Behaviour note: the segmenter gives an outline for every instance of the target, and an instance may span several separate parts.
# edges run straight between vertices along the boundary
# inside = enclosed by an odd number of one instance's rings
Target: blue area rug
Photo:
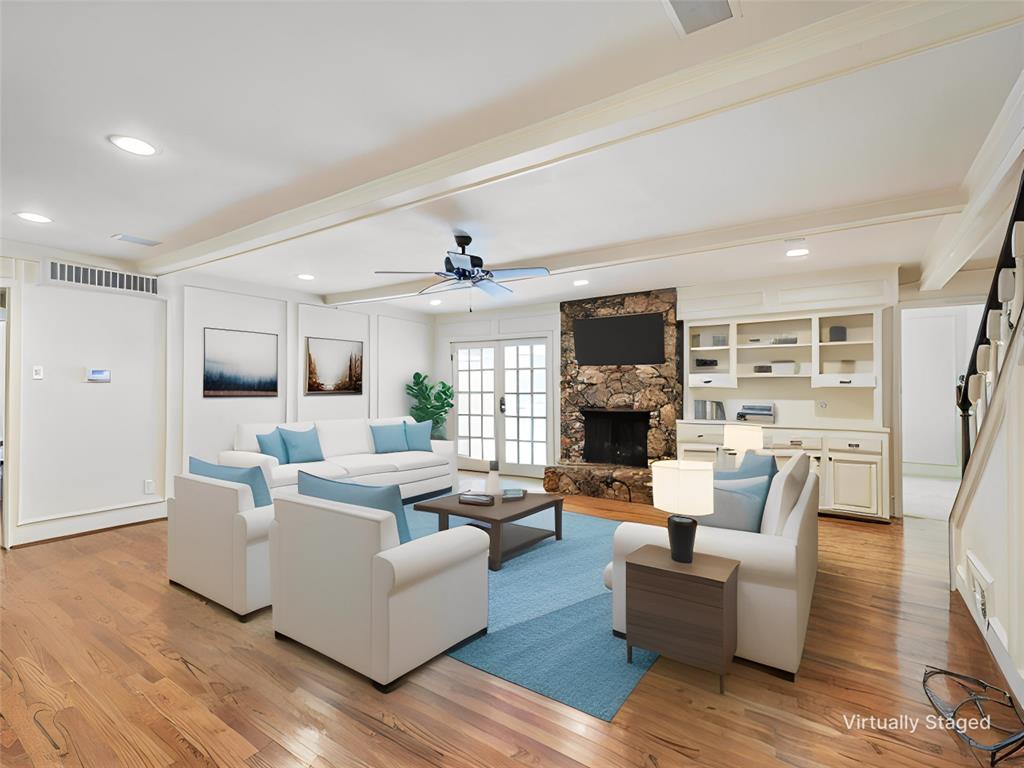
[[[627,664],[625,641],[611,635],[611,593],[603,586],[602,571],[611,558],[613,532],[619,523],[567,512],[563,514],[563,541],[548,539],[532,549],[504,562],[501,571],[489,573],[489,633],[449,654],[453,658],[602,719],[610,721],[658,655],[634,648],[633,664]],[[415,511],[409,506],[406,515],[414,539],[437,531],[437,515]],[[553,510],[547,510],[519,522],[541,528],[553,528]],[[450,526],[468,523],[467,519],[451,517]]]

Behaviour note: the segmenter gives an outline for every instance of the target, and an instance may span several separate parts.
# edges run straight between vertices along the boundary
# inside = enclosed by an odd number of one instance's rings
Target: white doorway
[[[552,351],[549,341],[541,338],[452,343],[452,378],[456,395],[455,416],[455,438],[460,469],[481,471],[488,470],[490,462],[498,461],[501,473],[527,477],[541,477],[552,455],[553,414]]]
[[[965,372],[983,312],[983,304],[906,308],[901,313],[901,377],[900,410],[901,414],[903,515],[908,516],[947,520],[959,488],[961,473],[961,419],[954,399],[958,377]]]

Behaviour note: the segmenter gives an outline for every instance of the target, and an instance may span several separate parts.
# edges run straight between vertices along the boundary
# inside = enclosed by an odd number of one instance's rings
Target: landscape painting
[[[355,395],[362,394],[363,342],[327,338],[307,337],[306,341],[307,353],[305,394],[310,395],[326,394]]]
[[[212,328],[204,328],[204,341],[203,397],[276,397],[278,393],[278,338],[276,334]]]

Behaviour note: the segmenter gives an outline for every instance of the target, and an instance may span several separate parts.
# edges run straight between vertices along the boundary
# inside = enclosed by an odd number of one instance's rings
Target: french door
[[[551,346],[547,339],[530,339],[457,343],[452,345],[453,378],[456,395],[456,443],[460,468],[472,470],[487,470],[491,461],[498,460],[502,473],[540,477],[551,456],[553,403],[551,397]]]

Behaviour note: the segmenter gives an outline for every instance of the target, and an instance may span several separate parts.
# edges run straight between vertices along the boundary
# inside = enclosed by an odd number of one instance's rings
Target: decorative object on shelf
[[[761,451],[764,446],[763,428],[758,424],[725,424],[723,432],[723,447],[737,452],[738,461],[742,461],[746,451]]]
[[[829,327],[829,335],[828,340],[831,342],[838,342],[847,341],[848,336],[847,333],[847,327],[843,325],[834,325]]]
[[[206,327],[204,331],[203,397],[276,397],[278,393],[278,334]]]
[[[306,374],[305,395],[362,395],[363,343],[359,341],[314,337],[306,337]]]
[[[798,344],[798,336],[786,336],[779,336],[771,338],[770,344],[775,345],[781,345]]]
[[[489,463],[489,471],[486,479],[485,488],[485,493],[493,496],[502,495],[501,483],[499,471],[499,464],[496,460]]]
[[[987,765],[994,766],[1024,749],[1024,721],[1011,694],[978,678],[929,666],[925,670],[922,683],[925,694],[947,728],[969,747],[988,756]],[[990,722],[989,727],[979,728],[972,724],[980,720]]]
[[[703,347],[728,346],[728,336],[707,331],[702,331],[697,333],[692,334],[691,343],[692,347]]]
[[[772,361],[771,365],[774,372],[780,375],[794,375],[798,373],[799,369],[799,365],[796,361],[788,360],[780,360],[778,361]]]
[[[757,374],[770,374],[773,372],[773,368],[772,364],[755,364],[753,367],[753,372]]]
[[[502,490],[502,497],[503,501],[512,501],[521,500],[525,498],[527,494],[527,490],[520,488],[511,488]]]
[[[697,368],[716,367],[719,365],[718,359],[702,358],[696,358],[695,365]]]
[[[482,493],[463,493],[459,495],[459,503],[474,506],[493,506],[495,502],[494,496]]]
[[[454,406],[454,391],[450,384],[440,380],[436,385],[428,383],[429,376],[417,372],[413,374],[412,382],[406,385],[405,390],[407,395],[415,401],[408,413],[419,422],[429,421],[433,424],[431,436],[435,439],[447,439],[446,428],[447,415]]]
[[[723,401],[698,399],[694,401],[694,418],[704,420],[725,420],[725,409]]]
[[[677,461],[675,464],[676,486],[675,490],[674,509],[685,511],[685,515],[679,514],[670,515],[667,522],[671,554],[673,561],[688,563],[693,561],[693,549],[698,517],[712,514],[714,497],[713,478],[714,465],[710,462],[696,461]]]
[[[742,422],[764,424],[775,424],[775,413],[773,404],[744,404],[738,412],[736,417],[737,421]]]

